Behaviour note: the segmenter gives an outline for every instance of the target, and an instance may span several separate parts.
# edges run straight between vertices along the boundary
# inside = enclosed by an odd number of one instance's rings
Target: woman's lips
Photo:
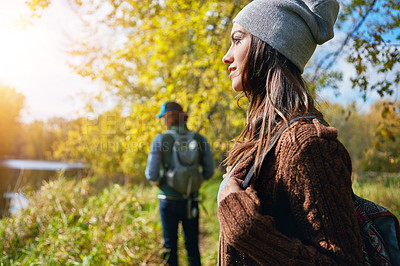
[[[236,69],[235,67],[229,67],[230,76],[229,74],[230,79],[232,79],[232,76],[234,75],[232,75]]]

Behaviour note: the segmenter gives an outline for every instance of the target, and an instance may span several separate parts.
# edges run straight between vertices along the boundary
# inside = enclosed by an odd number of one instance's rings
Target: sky
[[[69,118],[74,118],[82,114],[84,103],[83,97],[76,96],[85,93],[91,93],[99,90],[99,85],[74,73],[67,63],[67,55],[64,50],[66,42],[66,34],[73,35],[77,33],[77,27],[78,19],[63,1],[55,1],[44,12],[41,18],[34,20],[34,24],[23,27],[20,22],[20,17],[28,14],[28,9],[25,5],[25,0],[0,0],[0,83],[13,87],[25,96],[25,102],[26,108],[23,110],[21,120],[25,122],[31,122],[35,120],[46,120],[52,117],[59,116]]]
[[[319,102],[324,101],[328,101],[334,103],[338,103],[343,105],[347,105],[355,102],[357,107],[359,111],[366,113],[368,112],[371,104],[381,99],[379,95],[375,91],[367,93],[366,101],[364,101],[362,93],[355,89],[352,89],[352,84],[350,78],[355,76],[355,70],[353,66],[349,64],[348,65],[342,57],[336,65],[335,68],[343,72],[343,81],[339,83],[339,91],[333,89],[327,88],[322,88],[318,93],[317,99]],[[374,77],[371,73],[370,77]],[[372,78],[370,79],[372,82]],[[336,94],[339,93],[339,95]]]
[[[94,93],[100,90],[100,83],[82,77],[75,73],[67,64],[68,58],[64,49],[66,45],[66,35],[74,36],[79,33],[78,25],[80,20],[70,9],[64,0],[55,0],[43,13],[42,18],[34,20],[33,25],[22,28],[17,22],[21,16],[26,16],[29,12],[23,0],[0,0],[0,83],[13,87],[25,96],[26,102],[26,107],[23,111],[21,120],[28,123],[37,120],[46,120],[52,117],[59,116],[69,118],[73,118],[84,115],[84,99],[78,95]],[[352,89],[348,78],[354,74],[353,67],[341,61],[337,66],[343,70],[345,81],[341,84],[339,97],[335,97],[335,91],[328,89],[323,89],[319,95],[319,100],[327,100],[338,103],[348,104],[354,101],[361,110],[368,111],[370,104],[380,97],[374,93],[368,94],[368,102],[363,102],[361,95],[358,91]]]

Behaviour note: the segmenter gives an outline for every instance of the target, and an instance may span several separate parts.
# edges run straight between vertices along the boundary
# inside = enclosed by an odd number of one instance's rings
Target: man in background
[[[182,222],[185,244],[188,256],[189,265],[201,265],[198,236],[199,232],[199,223],[198,190],[202,181],[212,177],[214,170],[213,160],[210,147],[205,137],[188,129],[186,124],[188,117],[179,104],[175,102],[166,102],[161,106],[161,110],[157,117],[159,118],[163,117],[166,126],[168,130],[165,132],[156,136],[151,145],[145,172],[146,179],[155,184],[160,188],[159,195],[159,206],[164,238],[164,260],[168,265],[173,266],[178,264],[177,248],[178,232],[179,223]]]

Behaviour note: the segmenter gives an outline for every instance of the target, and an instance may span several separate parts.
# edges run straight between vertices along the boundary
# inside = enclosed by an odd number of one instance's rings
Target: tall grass
[[[161,227],[157,221],[157,213],[154,207],[156,190],[139,186],[128,188],[114,185],[99,192],[91,189],[90,180],[85,180],[76,181],[62,178],[58,180],[46,183],[40,190],[31,197],[31,204],[29,209],[10,218],[3,219],[0,224],[1,245],[0,250],[2,258],[0,260],[1,264],[26,265],[36,264],[53,265],[112,265],[125,264],[138,265],[142,263],[157,264],[161,255],[160,245],[161,241],[159,233]]]
[[[112,185],[99,191],[93,183],[96,179],[88,179],[76,180],[62,178],[45,183],[40,190],[29,196],[31,202],[29,209],[0,221],[0,265],[29,265],[33,264],[58,265],[162,265],[162,231],[158,211],[157,188],[140,185],[125,187],[118,185]],[[200,241],[203,265],[215,265],[218,245],[218,223],[216,217],[216,194],[218,183],[215,178],[203,186],[200,193],[203,199],[200,210],[201,228]],[[180,233],[180,260],[183,265],[187,264],[182,235]]]
[[[96,188],[95,179],[90,178],[78,180],[62,178],[45,183],[40,190],[30,195],[31,204],[29,208],[13,216],[0,220],[0,265],[32,265],[36,264],[45,265],[162,265],[162,230],[158,211],[157,188],[141,185],[124,186],[116,185],[110,185],[103,189]],[[202,199],[200,210],[200,248],[203,265],[216,265],[217,261],[219,228],[216,212],[217,208],[216,196],[221,179],[219,175],[204,183],[199,194]],[[363,197],[374,201],[386,207],[399,217],[400,213],[400,177],[385,177],[374,179],[358,178],[354,180],[354,192]],[[182,265],[187,265],[182,233],[179,235],[179,257]]]
[[[373,177],[369,177],[365,175],[355,175],[353,181],[353,189],[356,194],[364,198],[375,202],[381,205],[389,210],[400,220],[400,173],[396,175],[386,175],[384,174]]]

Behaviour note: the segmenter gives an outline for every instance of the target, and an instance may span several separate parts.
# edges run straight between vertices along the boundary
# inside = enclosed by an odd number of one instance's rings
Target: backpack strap
[[[161,157],[162,165],[164,169],[164,173],[169,167],[169,165],[166,161],[165,156],[166,151],[165,148],[168,148],[168,152],[172,153],[173,142],[172,145],[169,145],[169,142],[165,139],[169,136],[173,137],[175,140],[175,137],[171,133],[175,131],[169,130],[168,130],[162,134],[162,138]]]
[[[282,128],[272,137],[268,146],[268,147],[264,148],[262,152],[260,153],[260,157],[265,157],[266,157],[275,145],[279,139],[282,133],[287,129],[288,125],[290,126],[292,124],[300,120],[307,120],[311,121],[314,119],[318,119],[322,124],[327,125],[329,124],[326,121],[321,118],[320,118],[315,115],[307,115],[303,117],[297,117],[292,119],[287,123],[289,124],[284,124]],[[254,176],[255,166],[256,165],[253,165],[247,174],[241,186],[242,189],[246,189],[249,186],[250,182]],[[257,167],[258,168],[259,167],[261,162],[258,162]],[[264,155],[265,152],[265,156]]]
[[[173,137],[175,141],[180,140],[183,136],[188,137],[189,142],[190,141],[194,138],[195,132],[194,132],[190,130],[189,130],[187,134],[183,135],[180,134],[173,130],[168,130],[163,134],[168,134],[172,136]]]

